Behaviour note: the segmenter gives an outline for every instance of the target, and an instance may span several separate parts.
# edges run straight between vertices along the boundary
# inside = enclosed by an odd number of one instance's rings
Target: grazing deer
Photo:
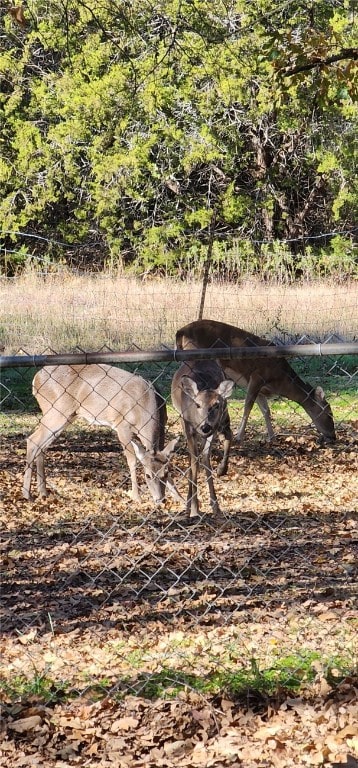
[[[37,372],[33,380],[33,393],[39,404],[42,414],[41,422],[27,440],[27,456],[22,495],[29,500],[33,466],[36,461],[38,491],[41,496],[46,497],[46,483],[44,465],[44,452],[55,440],[58,435],[77,417],[81,417],[91,424],[109,426],[115,431],[122,446],[129,466],[132,488],[132,498],[139,501],[139,492],[136,470],[136,458],[142,463],[148,488],[155,502],[160,503],[164,500],[166,486],[177,499],[181,498],[168,475],[168,462],[177,442],[177,437],[164,448],[164,431],[167,417],[165,401],[152,384],[139,376],[115,367],[104,365],[68,365],[48,366]]]
[[[336,437],[332,412],[321,387],[314,388],[302,380],[284,358],[256,358],[221,359],[220,362],[227,377],[247,389],[242,420],[236,438],[238,442],[242,442],[249,415],[256,400],[264,416],[269,440],[273,440],[274,434],[270,411],[266,396],[279,395],[299,403],[310,417],[322,436],[321,440],[334,441]],[[274,346],[268,340],[226,323],[203,319],[188,324],[176,332],[176,346],[180,349],[187,349],[237,347]]]
[[[190,456],[189,478],[186,510],[189,517],[196,517],[199,513],[197,486],[199,460],[204,466],[209,490],[211,507],[214,513],[220,511],[213,481],[210,459],[212,444],[217,433],[222,433],[224,437],[224,451],[223,458],[217,470],[219,476],[226,474],[232,437],[229,415],[226,402],[232,391],[234,384],[225,378],[222,368],[214,361],[187,361],[178,369],[173,377],[171,391],[172,403],[181,416]]]

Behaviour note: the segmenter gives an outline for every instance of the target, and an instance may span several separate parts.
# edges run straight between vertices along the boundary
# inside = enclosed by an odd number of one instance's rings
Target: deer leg
[[[244,435],[248,419],[254,404],[259,395],[260,390],[264,383],[261,376],[258,378],[253,375],[250,378],[247,389],[247,393],[245,399],[243,416],[235,439],[238,442],[242,442]]]
[[[210,459],[211,449],[213,437],[212,435],[208,440],[207,438],[202,455],[202,463],[204,467],[206,475],[210,498],[210,503],[212,510],[214,514],[218,514],[220,511],[213,480],[213,474]]]
[[[190,458],[188,476],[188,488],[186,510],[188,517],[195,517],[199,515],[199,507],[197,490],[198,468],[199,459],[198,456],[198,448],[197,441],[194,435],[192,435],[185,425],[188,449]]]
[[[217,468],[217,475],[222,476],[227,473],[228,463],[230,452],[231,445],[233,436],[230,424],[230,419],[227,410],[223,423],[223,429],[224,443],[223,456],[222,460]]]
[[[271,416],[271,414],[267,399],[264,395],[258,395],[256,399],[258,405],[264,417],[269,441],[273,440],[275,436]]]
[[[253,396],[248,392],[245,399],[243,416],[237,433],[235,438],[238,443],[242,442],[246,428],[247,422],[253,406],[256,398],[256,396]]]
[[[24,498],[28,500],[32,497],[30,492],[33,466],[36,461],[37,473],[37,486],[39,495],[45,498],[47,494],[44,463],[44,452],[54,441],[57,436],[61,433],[70,420],[66,417],[62,416],[56,411],[56,426],[51,428],[51,418],[43,417],[37,429],[31,434],[27,440],[27,446],[26,467],[24,477],[22,493]],[[45,422],[48,421],[48,426]]]
[[[44,453],[42,450],[37,457],[36,461],[37,477],[37,487],[38,493],[41,497],[45,497],[47,492],[46,487],[45,463],[44,458]]]
[[[33,459],[33,455],[36,449],[35,446],[32,450],[31,442],[31,438],[28,437],[27,444],[26,469],[25,470],[22,490],[22,494],[25,499],[29,500],[31,497],[31,491],[30,493],[32,475],[34,458]]]
[[[137,461],[136,456],[130,442],[126,445],[123,445],[123,450],[126,458],[130,473],[131,483],[131,496],[134,501],[140,501],[140,496],[138,483],[137,476],[137,469],[136,471]]]

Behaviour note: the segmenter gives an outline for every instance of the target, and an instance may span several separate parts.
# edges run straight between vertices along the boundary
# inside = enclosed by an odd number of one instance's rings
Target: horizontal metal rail
[[[146,351],[100,352],[88,352],[55,354],[33,355],[0,356],[0,368],[21,367],[39,367],[53,365],[76,365],[128,363],[157,362],[181,362],[194,359],[216,359],[261,358],[304,357],[321,356],[358,355],[358,342],[320,343],[285,345],[279,346],[237,347],[211,348],[190,350],[166,349]]]

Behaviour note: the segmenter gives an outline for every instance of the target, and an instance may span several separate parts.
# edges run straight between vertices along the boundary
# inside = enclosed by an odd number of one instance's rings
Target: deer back
[[[132,432],[138,436],[147,449],[161,449],[164,445],[164,431],[166,419],[166,409],[164,400],[151,384],[141,377],[119,368],[107,364],[96,365],[72,366],[65,365],[45,367],[35,375],[33,386],[33,391],[39,403],[42,412],[50,415],[54,421],[61,415],[71,420],[76,416],[82,417],[92,424],[97,424],[118,430],[123,422]]]
[[[219,360],[226,375],[240,385],[247,387],[253,375],[261,383],[260,392],[264,395],[281,395],[301,403],[308,397],[313,388],[305,384],[296,373],[285,358],[273,357],[268,358],[258,357],[244,358],[223,359]],[[234,348],[247,347],[251,348],[268,346],[275,347],[274,343],[263,337],[258,336],[243,329],[218,321],[202,319],[191,323],[177,331],[176,338],[176,346],[181,349],[212,348],[221,348],[230,347]]]
[[[332,412],[321,388],[315,389],[300,378],[285,358],[274,357],[266,358],[247,358],[223,359],[219,361],[224,369],[226,375],[240,385],[255,391],[256,395],[279,395],[299,403],[313,420],[317,428],[326,439],[335,440],[336,436]],[[264,338],[232,325],[212,320],[202,319],[190,323],[177,331],[176,336],[176,347],[183,349],[241,347],[276,346],[271,342]]]

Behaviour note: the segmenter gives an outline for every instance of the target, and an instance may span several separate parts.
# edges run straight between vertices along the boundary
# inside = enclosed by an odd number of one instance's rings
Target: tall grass
[[[14,354],[21,349],[32,355],[52,350],[57,352],[70,351],[80,348],[89,351],[106,347],[117,350],[123,350],[136,344],[140,349],[157,348],[161,343],[173,347],[176,328],[198,317],[202,287],[199,281],[183,281],[176,279],[161,279],[143,280],[133,277],[114,276],[103,274],[78,276],[70,273],[41,275],[31,272],[20,277],[11,279],[0,278],[0,348],[4,354]],[[323,340],[334,334],[348,341],[353,339],[357,329],[358,303],[357,285],[353,282],[338,284],[324,282],[298,285],[266,284],[254,279],[239,283],[211,282],[207,288],[203,316],[232,323],[255,333],[276,337],[290,338],[305,335],[311,338]]]

